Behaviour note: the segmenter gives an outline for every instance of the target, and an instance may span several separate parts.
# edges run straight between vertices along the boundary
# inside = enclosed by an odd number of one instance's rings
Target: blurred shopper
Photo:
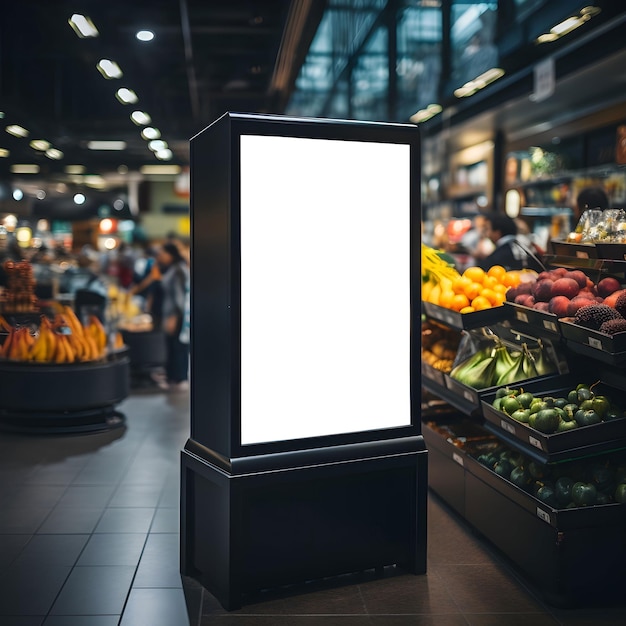
[[[580,218],[585,211],[591,209],[596,209],[605,210],[609,208],[609,199],[602,187],[596,186],[592,186],[581,189],[577,196],[574,220],[574,224],[577,224]]]
[[[188,387],[189,338],[185,328],[185,321],[188,317],[189,295],[189,267],[178,246],[169,242],[161,246],[157,255],[157,260],[162,276],[161,280],[163,291],[162,316],[162,327],[166,335],[167,355],[165,370],[166,379],[161,386],[171,390],[184,389]]]
[[[495,245],[494,251],[481,261],[476,264],[486,270],[495,265],[501,265],[508,270],[528,268],[541,272],[544,268],[535,250],[532,250],[519,239],[517,226],[514,220],[503,213],[492,213],[485,216],[486,220],[485,234]]]

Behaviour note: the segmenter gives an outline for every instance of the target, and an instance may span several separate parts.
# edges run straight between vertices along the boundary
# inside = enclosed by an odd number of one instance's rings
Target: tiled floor
[[[122,626],[297,625],[352,625],[517,626],[626,624],[626,606],[597,611],[563,611],[546,606],[492,550],[434,496],[429,497],[428,574],[418,577],[390,571],[380,580],[367,573],[265,594],[237,611],[226,613],[209,593],[192,580],[180,576],[178,568],[178,539],[179,453],[189,433],[188,394],[135,392],[119,407],[128,419],[124,428],[106,433],[75,436],[32,436],[0,434],[0,626]]]

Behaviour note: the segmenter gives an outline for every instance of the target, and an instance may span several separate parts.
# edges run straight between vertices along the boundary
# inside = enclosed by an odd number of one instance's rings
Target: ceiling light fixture
[[[53,160],[58,160],[62,159],[64,155],[63,152],[55,148],[50,148],[46,150],[44,154],[49,158]]]
[[[138,98],[135,92],[129,89],[125,88],[119,88],[116,93],[116,97],[121,103],[126,104],[133,104],[137,102]]]
[[[80,205],[84,204],[86,200],[86,198],[84,194],[80,193],[76,193],[73,197],[73,200],[75,204]]]
[[[140,173],[147,175],[176,175],[180,174],[181,170],[180,166],[176,165],[145,165],[140,168]]]
[[[551,28],[549,32],[541,34],[534,42],[538,44],[551,42],[555,41],[571,32],[584,24],[593,17],[601,12],[600,7],[590,6],[582,8],[578,15],[571,16],[560,22]]]
[[[409,118],[411,122],[416,124],[424,122],[430,119],[441,112],[444,108],[439,104],[429,104],[427,107],[418,111],[413,115]]]
[[[41,140],[31,140],[29,143],[30,147],[38,151],[44,151],[50,148],[51,146],[50,142],[43,140],[39,139]]]
[[[6,132],[16,137],[24,138],[29,135],[29,131],[23,127],[19,125],[15,124],[11,124],[5,128]]]
[[[151,123],[151,117],[146,113],[142,111],[132,111],[130,118],[135,124],[139,126],[143,126],[147,125]]]
[[[68,165],[64,168],[66,173],[71,175],[75,175],[85,173],[86,169],[84,165]]]
[[[127,145],[125,141],[107,140],[93,140],[87,142],[87,148],[90,150],[118,151],[125,150]]]
[[[69,18],[68,22],[76,34],[81,38],[87,38],[99,36],[99,32],[90,18],[79,14],[74,14]]]
[[[10,171],[15,174],[35,174],[39,173],[40,169],[39,165],[35,164],[15,164],[10,167]]]
[[[491,68],[476,78],[466,83],[461,87],[454,91],[454,95],[458,98],[468,97],[476,93],[504,75],[505,71],[501,68]]]
[[[168,148],[168,143],[162,140],[158,139],[156,140],[149,141],[148,148],[154,152]]]
[[[152,31],[148,30],[141,30],[136,33],[136,37],[139,41],[146,42],[153,40],[155,35]]]
[[[123,74],[121,69],[117,63],[108,59],[101,59],[96,65],[99,72],[107,79],[117,79],[122,78]]]
[[[146,127],[141,131],[141,135],[143,139],[148,140],[153,140],[158,139],[162,136],[160,132],[157,128],[151,127]]]
[[[0,158],[6,158],[10,156],[10,152],[8,149],[4,148],[0,148]]]
[[[164,148],[166,149],[159,150],[155,152],[155,156],[160,160],[170,160],[173,158],[173,154],[171,150],[168,148]]]

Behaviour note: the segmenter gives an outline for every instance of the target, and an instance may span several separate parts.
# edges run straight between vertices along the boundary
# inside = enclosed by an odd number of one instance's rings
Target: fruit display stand
[[[478,407],[467,393],[461,403],[451,395],[445,372],[439,379],[423,365],[422,387],[432,399],[422,410],[422,429],[429,451],[429,485],[450,507],[493,544],[549,603],[566,608],[621,602],[626,581],[626,541],[624,500],[612,485],[587,502],[564,504],[544,501],[541,491],[525,490],[502,474],[499,468],[478,460],[480,447],[505,447],[524,457],[538,472],[557,475],[569,465],[591,461],[606,465],[614,455],[623,455],[619,472],[626,468],[626,417],[552,434],[542,433],[494,408],[496,389],[478,390]],[[626,390],[625,360],[621,359],[624,337],[620,334],[611,336],[581,327],[546,310],[542,311],[515,303],[506,303],[505,325],[520,333],[548,339],[567,364],[567,371],[551,379],[523,381],[522,390],[544,396],[563,395],[583,381],[603,381],[595,390],[621,400]],[[563,262],[564,267],[581,268],[596,280],[608,272],[618,276],[624,272],[625,263],[614,260],[570,257]],[[439,323],[449,322],[452,328],[467,328],[450,315],[436,316]],[[541,482],[545,486],[544,495],[550,492],[550,479]],[[427,322],[429,308],[424,306]]]

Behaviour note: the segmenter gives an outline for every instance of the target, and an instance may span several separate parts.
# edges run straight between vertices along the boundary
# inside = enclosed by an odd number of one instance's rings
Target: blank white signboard
[[[241,207],[241,445],[245,445],[406,426],[410,424],[410,145],[272,136],[245,135],[240,137]]]

